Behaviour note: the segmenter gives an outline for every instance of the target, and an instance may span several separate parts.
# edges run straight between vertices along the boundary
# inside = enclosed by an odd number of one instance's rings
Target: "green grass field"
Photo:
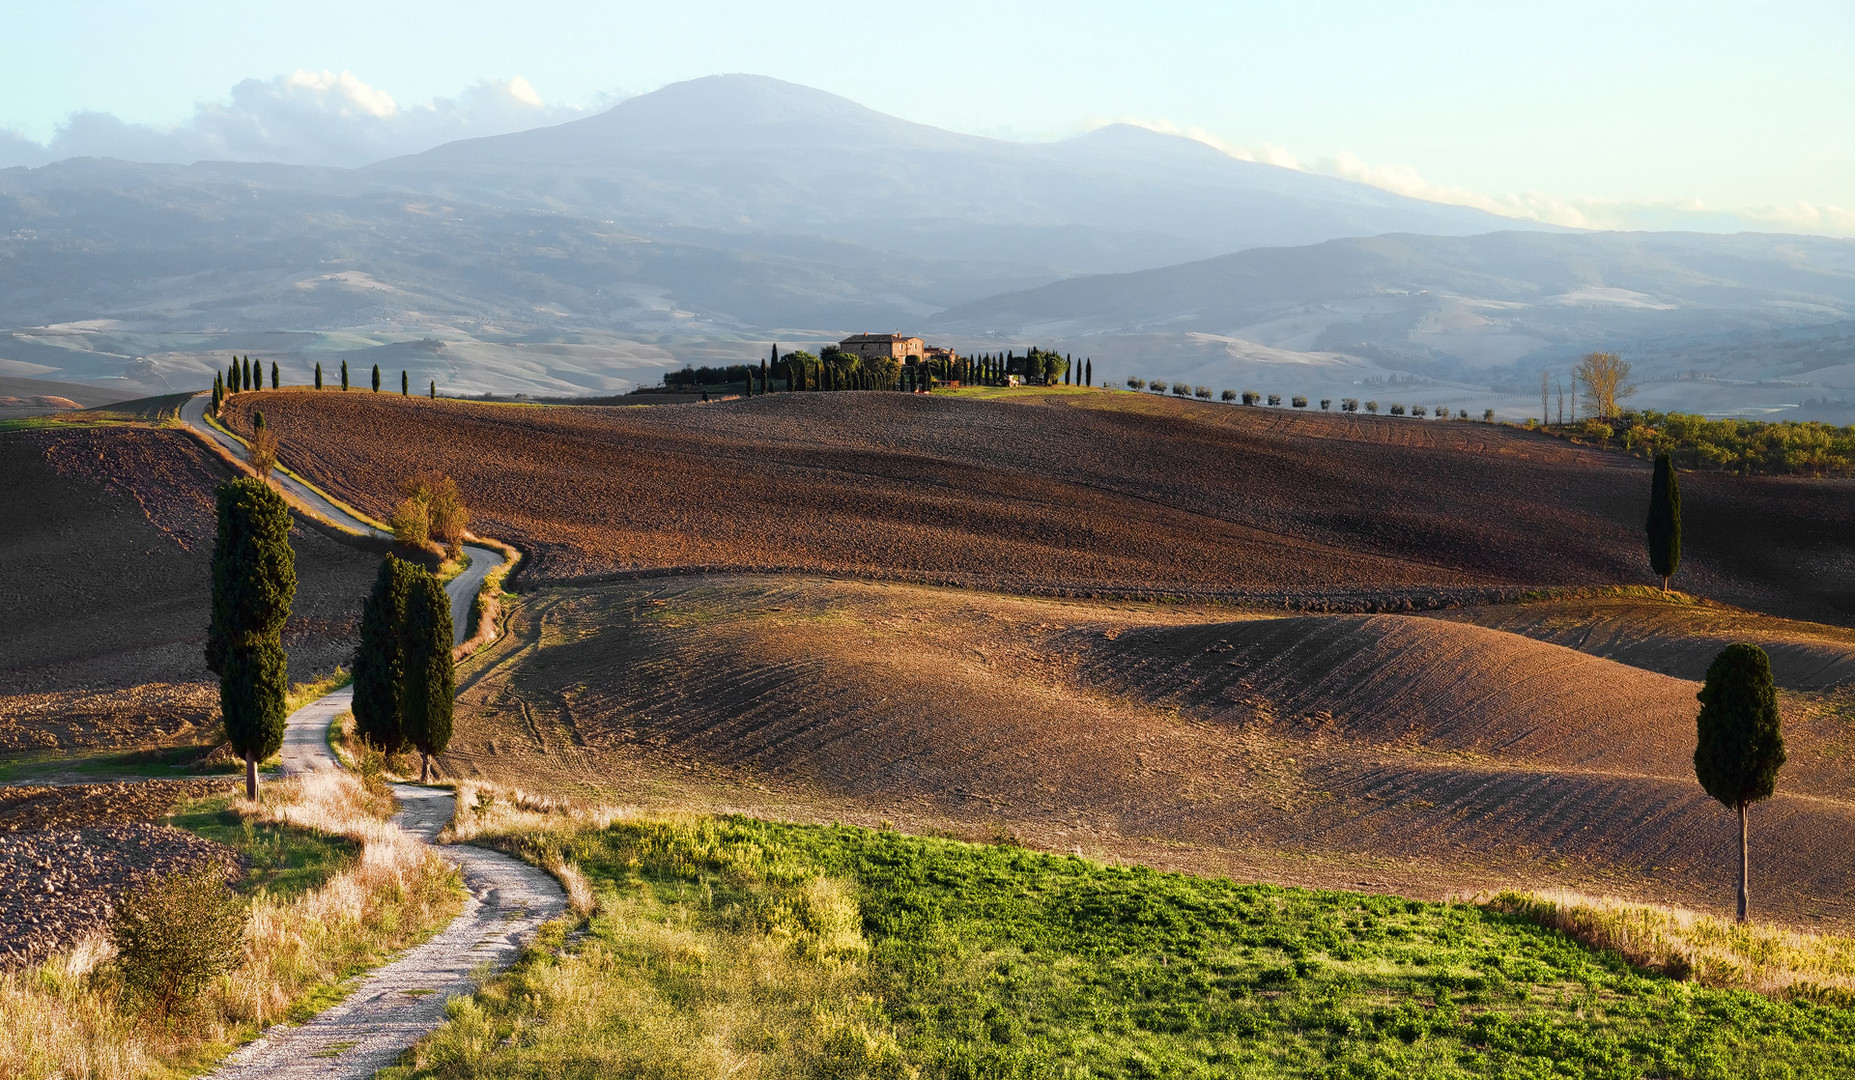
[[[454,1003],[449,1024],[423,1042],[401,1076],[759,1076],[995,1078],[1314,1077],[1793,1078],[1855,1076],[1855,1010],[1799,997],[1785,1001],[1648,974],[1536,924],[1478,906],[1232,883],[989,846],[847,827],[794,826],[733,818],[619,823],[602,830],[506,834],[499,843],[543,864],[560,854],[579,864],[601,898],[586,939],[571,947],[538,950],[472,1000]]]
[[[314,890],[358,859],[362,845],[352,840],[307,829],[258,822],[241,816],[231,808],[231,796],[219,796],[190,803],[169,817],[168,823],[232,848],[247,860],[248,870],[237,886],[240,892],[250,894],[262,891],[277,899],[288,899]]]

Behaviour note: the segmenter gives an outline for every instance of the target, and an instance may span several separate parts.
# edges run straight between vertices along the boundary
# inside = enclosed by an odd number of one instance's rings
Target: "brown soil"
[[[1731,643],[1748,642],[1760,645],[1770,655],[1775,679],[1782,688],[1815,692],[1855,684],[1855,630],[1824,624],[1776,618],[1726,607],[1652,598],[1599,596],[1562,598],[1523,603],[1479,606],[1436,613],[1437,617],[1503,630],[1685,679],[1700,680],[1717,654]]]
[[[452,470],[475,512],[476,528],[525,550],[520,581],[535,584],[642,570],[725,568],[819,572],[980,586],[1012,592],[1169,592],[1283,602],[1317,610],[1382,610],[1431,606],[1525,586],[1614,584],[1647,580],[1642,524],[1650,475],[1643,463],[1514,429],[1473,423],[1334,417],[1104,393],[1032,393],[1001,400],[880,393],[787,394],[708,405],[643,408],[516,407],[349,392],[240,394],[231,410],[240,425],[259,407],[281,436],[286,456],[334,494],[378,516],[390,512],[401,478],[439,461]],[[1758,609],[1832,621],[1855,621],[1855,564],[1845,540],[1855,522],[1855,482],[1696,476],[1684,481],[1685,579],[1692,590]]]
[[[232,788],[227,780],[195,780],[50,787],[0,787],[0,968],[37,961],[101,927],[117,898],[146,878],[206,862],[218,863],[230,874],[239,868],[238,857],[230,849],[180,829],[155,823],[183,800]]]
[[[440,764],[455,775],[665,807],[878,823],[976,837],[1006,834],[1038,847],[1239,877],[1441,896],[1515,885],[1568,887],[1721,910],[1731,898],[1732,816],[1698,790],[1690,764],[1695,684],[1496,631],[1409,616],[1248,616],[1172,607],[1007,598],[963,591],[816,579],[721,576],[535,592],[512,615],[511,634],[464,668],[456,740]],[[1843,839],[1855,824],[1853,739],[1837,716],[1794,709],[1780,795],[1755,809],[1755,902],[1765,914],[1799,924],[1855,924],[1845,887],[1855,862]]]
[[[133,747],[193,740],[217,724],[217,689],[201,658],[209,610],[209,564],[214,535],[214,487],[231,474],[225,464],[190,435],[174,430],[117,426],[0,432],[0,505],[6,508],[7,528],[0,531],[0,612],[0,754],[26,748]],[[312,530],[293,532],[298,584],[294,613],[283,635],[294,679],[307,679],[348,661],[362,598],[371,584],[379,557],[343,546]]]

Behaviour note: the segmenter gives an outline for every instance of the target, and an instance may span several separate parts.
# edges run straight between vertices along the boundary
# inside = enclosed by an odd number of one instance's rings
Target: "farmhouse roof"
[[[865,334],[852,335],[844,340],[841,344],[882,342],[886,343],[914,340],[911,336],[898,333],[890,334]]]

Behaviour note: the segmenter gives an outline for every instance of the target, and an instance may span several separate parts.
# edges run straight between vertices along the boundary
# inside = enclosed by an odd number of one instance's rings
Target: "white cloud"
[[[1368,163],[1349,151],[1306,162],[1287,149],[1267,142],[1253,147],[1229,143],[1200,128],[1180,128],[1167,122],[1132,119],[1124,121],[1165,133],[1180,135],[1205,143],[1237,159],[1352,180],[1404,196],[1480,209],[1506,217],[1577,228],[1628,230],[1682,230],[1712,232],[1772,231],[1855,237],[1855,209],[1801,202],[1765,207],[1715,207],[1695,198],[1635,201],[1566,197],[1535,190],[1496,195],[1457,186],[1431,183],[1410,165]]]
[[[506,133],[570,120],[595,110],[547,105],[523,77],[475,83],[456,97],[407,106],[348,72],[301,70],[268,80],[247,79],[232,87],[229,104],[200,104],[186,122],[168,127],[127,123],[109,113],[72,113],[45,146],[0,130],[0,166],[32,165],[79,156],[113,157],[142,161],[184,163],[202,160],[267,161],[312,165],[353,166],[401,154],[418,152],[451,140]]]

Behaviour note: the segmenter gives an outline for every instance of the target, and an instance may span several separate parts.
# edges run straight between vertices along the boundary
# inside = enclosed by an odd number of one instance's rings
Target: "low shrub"
[[[110,915],[106,929],[117,955],[113,967],[121,981],[124,999],[133,1009],[165,1016],[196,1001],[208,982],[235,967],[248,920],[247,903],[232,890],[221,866],[208,864],[177,871],[144,883],[126,893]]]
[[[1495,410],[1491,408],[1484,410],[1482,416],[1483,422],[1493,423],[1495,416]]]

